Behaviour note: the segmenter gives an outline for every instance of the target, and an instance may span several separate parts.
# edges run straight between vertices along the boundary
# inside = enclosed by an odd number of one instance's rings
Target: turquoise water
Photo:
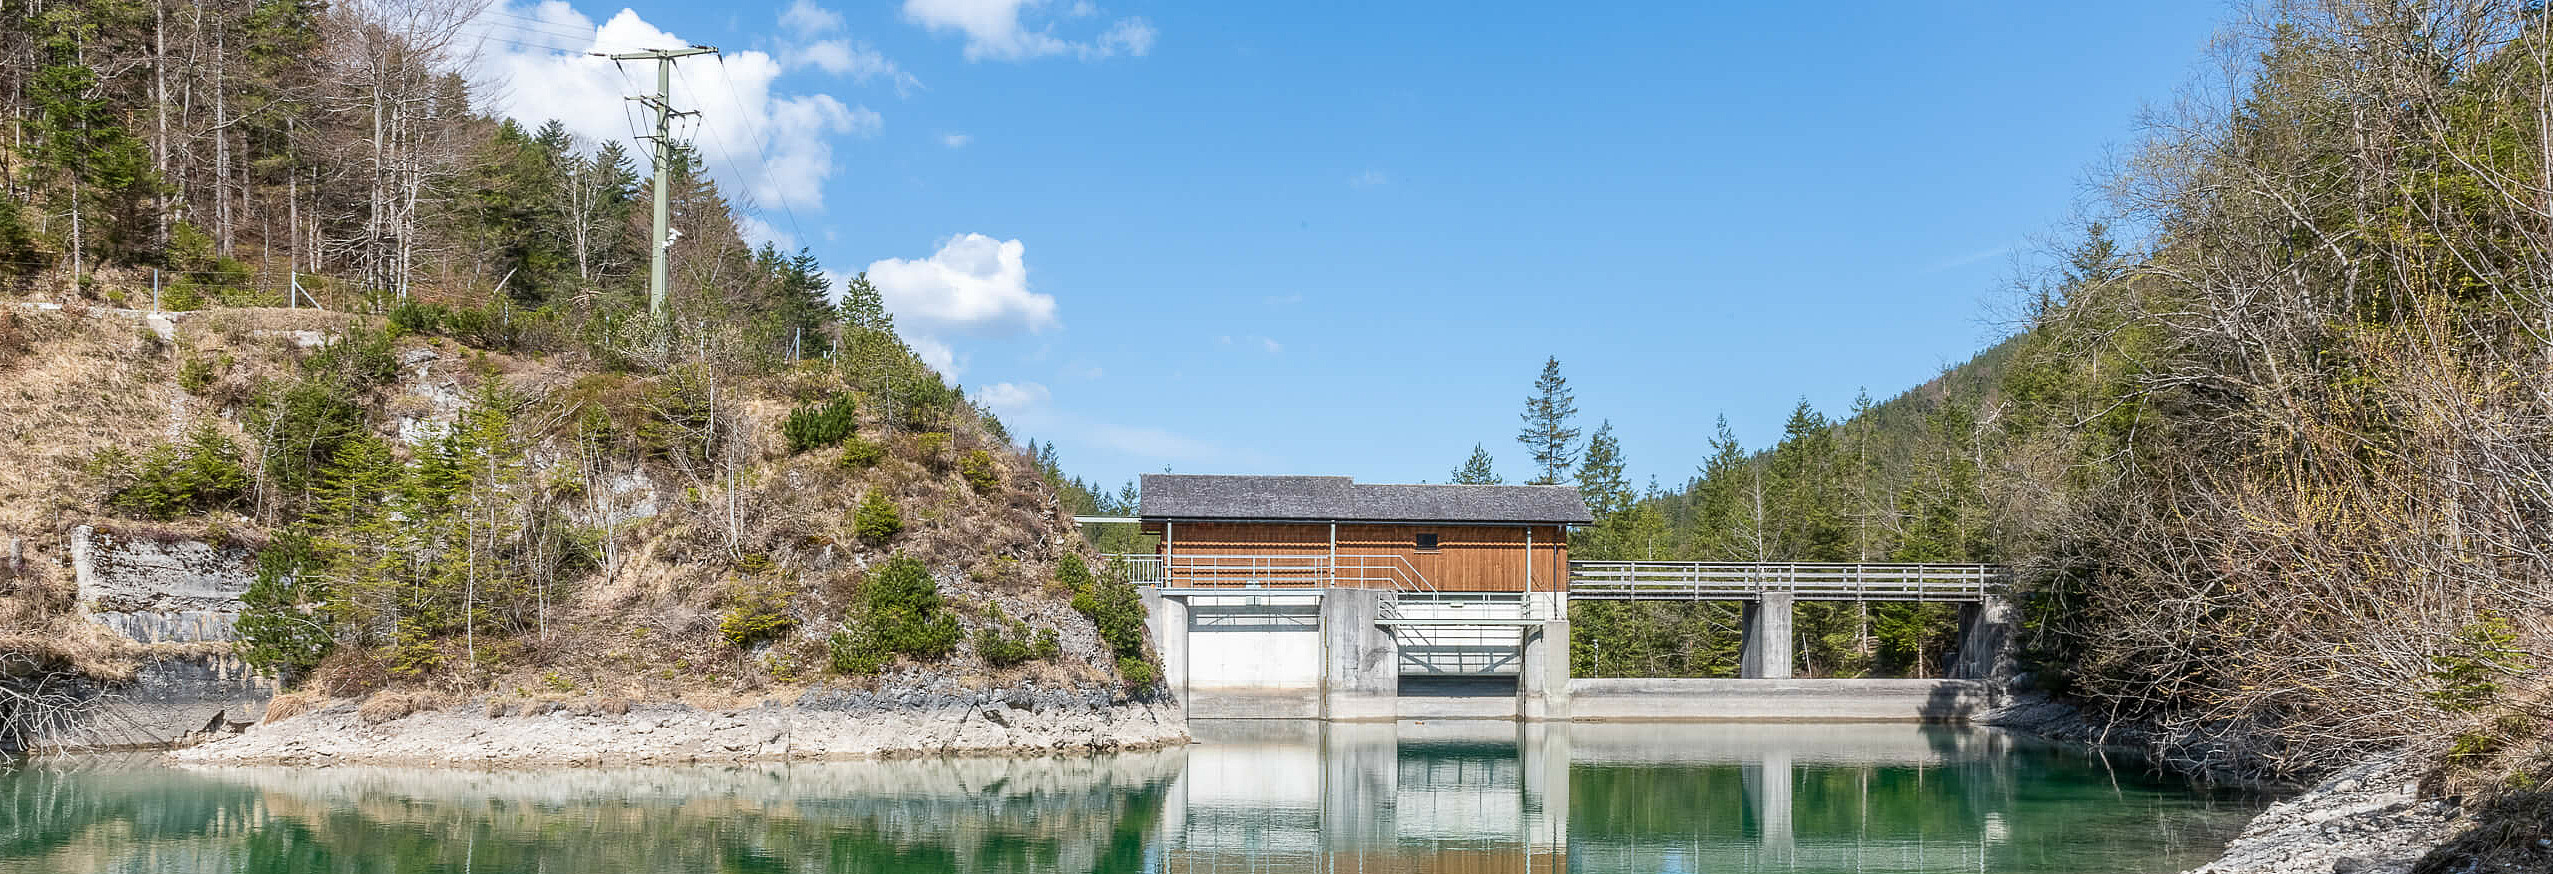
[[[58,759],[18,764],[0,773],[0,872],[548,872],[1303,872],[2176,872],[2210,858],[2262,802],[2152,777],[2138,766],[1966,729],[1852,725],[1523,725],[1495,721],[1375,724],[1199,723],[1199,745],[1080,759],[980,759],[495,773],[402,769],[169,768],[147,759]]]

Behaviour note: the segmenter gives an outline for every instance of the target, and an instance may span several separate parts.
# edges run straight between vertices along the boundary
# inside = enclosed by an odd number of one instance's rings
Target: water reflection
[[[358,768],[167,769],[143,760],[70,760],[0,773],[0,872],[297,872],[1088,871],[1092,872],[1351,871],[1393,872],[1696,871],[2175,871],[2209,855],[2252,810],[2250,801],[2207,797],[2092,758],[2018,744],[1990,731],[1864,725],[1553,725],[1457,721],[1418,724],[1198,723],[1198,746],[1085,759],[978,759],[510,773]]]

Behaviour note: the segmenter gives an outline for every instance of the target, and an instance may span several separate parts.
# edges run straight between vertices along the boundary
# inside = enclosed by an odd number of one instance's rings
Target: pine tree
[[[826,332],[837,320],[837,312],[828,297],[829,287],[820,265],[811,251],[802,248],[798,254],[790,258],[781,269],[781,284],[777,301],[784,330],[800,358],[822,357],[831,349],[831,340]]]
[[[1453,471],[1449,482],[1456,484],[1490,485],[1503,484],[1503,479],[1495,472],[1493,459],[1483,445],[1477,443],[1465,463]]]
[[[864,271],[845,281],[838,309],[841,317],[848,327],[868,331],[893,332],[893,322],[886,310],[880,293],[868,279]]]
[[[1524,424],[1516,440],[1528,448],[1533,464],[1541,471],[1530,483],[1540,485],[1558,484],[1577,458],[1576,444],[1581,431],[1570,425],[1576,413],[1574,395],[1561,374],[1559,362],[1553,357],[1548,359],[1534,385],[1534,392],[1527,399],[1522,417]]]
[[[1713,451],[1702,469],[1694,514],[1692,539],[1699,557],[1711,561],[1760,561],[1761,534],[1754,510],[1758,466],[1746,452],[1724,416],[1719,417],[1710,445]]]
[[[1604,524],[1631,505],[1635,497],[1625,476],[1619,442],[1613,435],[1609,420],[1605,420],[1589,438],[1583,456],[1583,460],[1575,475],[1579,490],[1598,524]]]
[[[1834,445],[1830,422],[1803,398],[1797,403],[1785,427],[1784,437],[1769,458],[1768,485],[1771,519],[1777,522],[1771,536],[1778,559],[1794,561],[1838,561],[1848,559],[1834,495]]]

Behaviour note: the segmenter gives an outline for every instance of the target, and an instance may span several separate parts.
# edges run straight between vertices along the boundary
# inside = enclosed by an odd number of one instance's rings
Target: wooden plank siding
[[[1518,592],[1527,589],[1526,526],[1497,525],[1339,523],[1337,552],[1342,555],[1386,555],[1402,557],[1440,592]],[[1176,556],[1326,556],[1330,548],[1328,523],[1264,523],[1189,521],[1175,523],[1168,550]],[[1565,591],[1568,581],[1566,539],[1560,525],[1532,525],[1531,588],[1535,591]],[[1436,533],[1439,545],[1435,550],[1419,551],[1415,538],[1422,533]],[[1160,533],[1155,526],[1146,526],[1147,533]]]

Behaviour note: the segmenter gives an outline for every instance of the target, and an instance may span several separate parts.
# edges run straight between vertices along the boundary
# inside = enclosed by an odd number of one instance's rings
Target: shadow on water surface
[[[2145,872],[2180,870],[2210,855],[2257,804],[2104,767],[2096,760],[1986,731],[1918,725],[1562,724],[1459,720],[1370,724],[1200,720],[1192,747],[1072,759],[941,759],[785,765],[494,772],[368,768],[169,768],[146,758],[45,760],[0,771],[0,872],[398,872],[431,871],[661,872],[724,871],[1176,872],[1329,870],[1388,872],[1876,871]]]

